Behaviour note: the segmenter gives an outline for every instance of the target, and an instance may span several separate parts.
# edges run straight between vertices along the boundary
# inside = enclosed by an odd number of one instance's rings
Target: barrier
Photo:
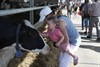
[[[44,6],[40,7],[36,7],[26,8],[14,9],[4,10],[0,10],[0,16],[4,16],[14,14],[25,12],[35,10],[40,9],[45,7],[47,6]],[[48,5],[49,7],[56,6],[58,6],[56,4],[54,5]]]

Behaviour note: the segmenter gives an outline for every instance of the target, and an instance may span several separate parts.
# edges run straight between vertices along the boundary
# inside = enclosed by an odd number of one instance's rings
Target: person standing
[[[64,36],[64,42],[65,42],[69,44],[70,44],[70,48],[73,52],[74,53],[77,51],[81,43],[81,38],[79,33],[76,29],[71,20],[66,16],[61,15],[61,16],[58,17],[59,21],[58,26]],[[60,52],[60,56],[59,61],[60,62],[59,67],[69,67],[69,64],[72,58],[70,54],[66,52]],[[43,8],[40,12],[40,17],[39,22],[41,22],[45,21],[49,18],[55,15],[53,14],[51,8],[47,6],[48,7]]]
[[[89,34],[88,34],[87,38],[91,38],[92,34],[92,30],[95,23],[96,27],[96,31],[97,35],[97,41],[100,41],[100,1],[98,0],[93,0],[96,1],[92,3],[90,8],[90,12],[89,12],[91,17],[90,20],[89,30]]]
[[[81,19],[82,24],[81,22],[82,30],[84,30],[84,25],[83,20],[84,18],[82,14],[82,10],[84,3],[82,3],[79,9],[80,11],[81,16],[82,20]]]
[[[83,22],[85,25],[85,30],[84,34],[87,34],[88,32],[89,20],[90,17],[89,12],[89,6],[90,8],[89,0],[85,0],[85,3],[83,5],[82,10]]]

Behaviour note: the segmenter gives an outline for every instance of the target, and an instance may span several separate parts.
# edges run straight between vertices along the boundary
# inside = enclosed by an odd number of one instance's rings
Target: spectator
[[[88,31],[89,21],[90,16],[89,15],[89,6],[90,8],[89,0],[85,0],[85,2],[82,7],[82,10],[83,22],[85,25],[85,30],[84,34],[85,34],[89,33],[86,31]]]
[[[84,30],[84,25],[83,20],[84,18],[82,14],[82,10],[84,3],[82,3],[79,9],[81,14],[82,19],[81,23],[82,21],[82,25],[80,26],[82,26],[82,30]]]
[[[100,41],[100,1],[98,0],[94,0],[95,2],[91,4],[90,13],[89,11],[91,18],[90,19],[89,32],[89,36],[88,34],[87,38],[91,38],[92,34],[92,30],[95,23],[96,27],[97,37],[97,41]]]

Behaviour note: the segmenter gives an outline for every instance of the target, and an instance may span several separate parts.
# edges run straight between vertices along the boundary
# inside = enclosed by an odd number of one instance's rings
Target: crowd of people
[[[85,32],[83,33],[87,35],[87,38],[92,38],[92,32],[94,25],[96,27],[97,39],[97,41],[100,41],[100,6],[99,8],[100,4],[100,1],[98,0],[93,0],[92,4],[91,2],[90,4],[89,0],[85,0],[85,1],[80,7],[81,14],[82,18],[82,29],[83,31],[85,26]]]
[[[87,37],[88,38],[90,38],[91,40],[92,36],[93,27],[96,27],[96,33],[97,37],[96,41],[99,42],[100,42],[100,6],[99,8],[100,4],[100,1],[98,0],[84,0],[84,3],[76,3],[78,2],[75,3],[71,0],[67,3],[66,4],[67,0],[66,0],[64,5],[68,6],[67,7],[67,15],[70,19],[71,17],[71,15],[74,14],[74,17],[78,15],[76,14],[80,14],[82,19],[81,23],[82,21],[81,25],[82,23],[81,27],[82,25],[82,30],[86,30],[83,32]],[[79,7],[79,11],[78,9]]]

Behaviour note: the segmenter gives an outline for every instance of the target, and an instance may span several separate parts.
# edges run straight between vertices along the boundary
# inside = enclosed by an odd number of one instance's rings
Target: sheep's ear
[[[24,20],[26,26],[28,26],[34,29],[36,28],[31,24],[32,23],[27,20]]]

